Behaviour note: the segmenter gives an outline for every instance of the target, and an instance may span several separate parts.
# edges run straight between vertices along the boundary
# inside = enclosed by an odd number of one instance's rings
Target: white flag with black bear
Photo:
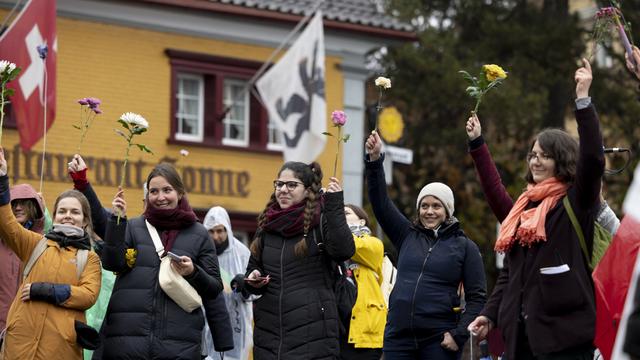
[[[318,11],[296,41],[282,58],[256,82],[256,87],[268,111],[270,120],[274,122],[283,135],[283,149],[285,161],[299,161],[307,163],[314,161],[324,149],[327,137],[321,134],[326,131],[325,73],[324,68],[325,59],[324,38],[322,20],[322,13]]]

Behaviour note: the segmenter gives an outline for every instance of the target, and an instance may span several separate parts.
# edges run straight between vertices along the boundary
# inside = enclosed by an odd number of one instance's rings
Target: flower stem
[[[125,157],[122,168],[122,172],[121,177],[119,188],[122,189],[124,185],[124,183],[126,172],[126,168],[130,151],[132,141],[133,137],[133,134],[131,134],[128,140],[128,142]],[[117,225],[119,225],[122,214],[119,210],[118,212]]]
[[[376,108],[378,115],[376,116],[375,123],[375,127],[374,129],[377,133],[378,127],[379,112],[382,110],[382,104],[381,106],[383,92],[382,87],[379,87],[379,93],[378,102]]]
[[[341,131],[342,127],[340,125],[338,128],[337,146],[337,150],[334,163],[333,176],[334,177],[336,177],[337,170],[337,166],[340,150],[341,140],[342,142]]]
[[[5,101],[4,94],[4,87],[5,89],[4,82],[0,88],[0,147],[1,145],[4,116],[5,115],[4,110]]]
[[[477,99],[477,101],[475,107],[473,111],[474,114],[477,114],[478,109],[482,99],[482,93]]]

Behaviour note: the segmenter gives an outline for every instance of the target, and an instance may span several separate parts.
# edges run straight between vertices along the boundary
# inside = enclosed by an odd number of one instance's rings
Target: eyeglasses
[[[530,162],[535,158],[536,159],[539,161],[546,161],[553,158],[552,156],[546,153],[541,153],[539,154],[535,152],[529,152],[527,155],[527,161]]]
[[[294,181],[284,181],[274,180],[273,184],[275,189],[278,190],[282,189],[285,184],[289,191],[294,191],[297,187],[299,185],[305,186],[302,182]]]

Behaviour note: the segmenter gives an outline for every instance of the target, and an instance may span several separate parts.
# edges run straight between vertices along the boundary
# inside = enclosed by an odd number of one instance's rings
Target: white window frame
[[[177,103],[175,118],[177,122],[176,126],[175,139],[177,140],[195,142],[202,142],[204,138],[204,79],[202,75],[198,75],[185,73],[177,73],[177,93],[175,94]],[[180,104],[183,98],[187,97],[192,101],[191,95],[187,96],[182,92],[181,79],[196,80],[198,83],[198,93],[197,97],[198,103],[197,126],[197,134],[186,134],[181,132],[182,122],[180,111],[181,107]]]
[[[244,112],[245,116],[244,123],[245,128],[244,135],[244,139],[232,139],[226,137],[226,132],[229,121],[230,110],[223,120],[222,139],[222,144],[227,146],[248,147],[249,143],[250,119],[250,100],[249,91],[246,91],[244,95]],[[223,80],[223,105],[225,109],[231,105],[226,97],[225,89],[224,89],[227,84],[242,86],[242,87],[246,86],[247,82],[248,81],[244,80],[227,77]]]

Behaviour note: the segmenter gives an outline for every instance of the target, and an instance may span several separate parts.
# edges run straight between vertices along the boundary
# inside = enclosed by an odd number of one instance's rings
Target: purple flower
[[[101,103],[101,101],[97,98],[86,98],[88,105],[91,109],[96,109]]]
[[[81,105],[87,105],[89,104],[88,99],[89,98],[83,98],[76,101]]]
[[[37,47],[37,51],[41,59],[45,59],[47,56],[48,50],[48,46],[45,44],[41,45],[38,45]]]
[[[340,110],[336,110],[332,112],[331,118],[334,125],[335,126],[341,126],[345,125],[347,118],[346,114],[344,113],[345,112]]]
[[[95,114],[102,114],[102,110],[98,108],[97,109],[97,105],[95,108],[91,108],[91,110],[95,112]]]

